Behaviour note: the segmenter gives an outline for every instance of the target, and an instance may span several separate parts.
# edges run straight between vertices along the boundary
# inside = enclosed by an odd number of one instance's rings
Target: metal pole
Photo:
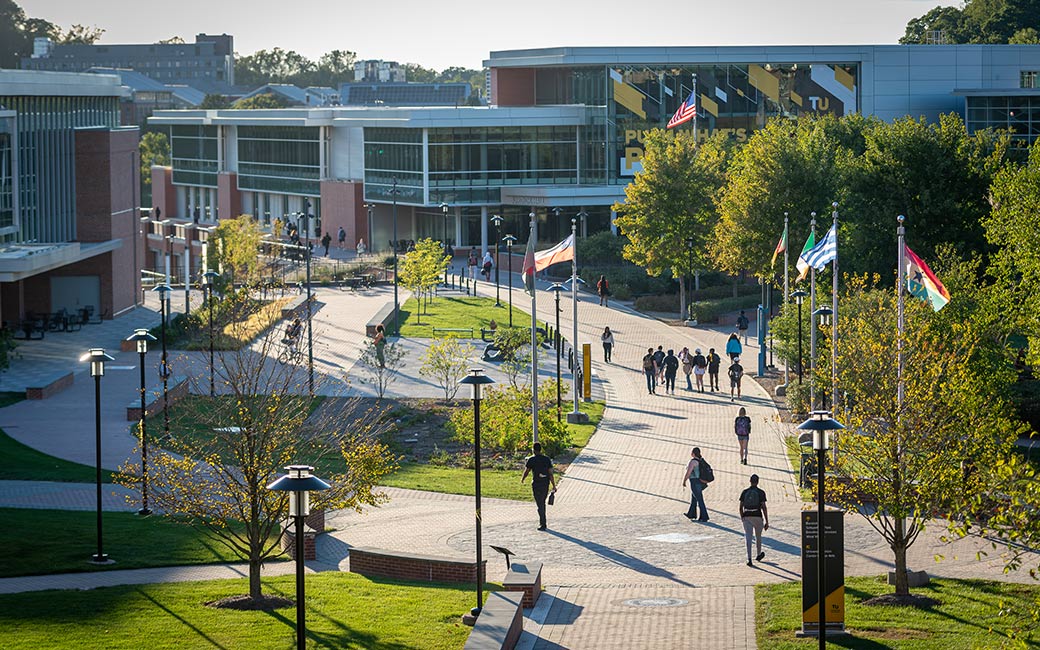
[[[838,259],[836,255],[832,263],[832,283],[831,348],[831,411],[836,412],[839,398],[837,386],[837,356],[838,334],[838,284],[839,280]],[[838,221],[837,202],[832,202],[833,227],[837,239],[837,227]],[[837,449],[835,445],[835,454]]]
[[[446,257],[447,255],[448,246],[447,231],[447,220],[448,214],[446,208],[443,212],[443,224],[444,240],[442,249]],[[450,262],[445,268],[444,275],[444,285],[447,286],[448,282],[448,266],[450,266]]]
[[[816,399],[815,390],[815,368],[816,346],[816,289],[815,268],[810,268],[810,316],[811,320],[810,327],[810,383],[809,388],[810,394],[809,411],[815,410]],[[815,235],[816,219],[816,212],[811,212],[811,230]]]
[[[801,385],[803,380],[803,348],[802,325],[802,302],[800,298],[798,301],[798,377],[799,385]]]
[[[304,522],[305,517],[301,514],[302,510],[301,505],[298,500],[297,514],[295,518],[295,526],[296,530],[295,543],[296,577],[297,605],[296,609],[297,617],[297,648],[303,650],[306,646],[305,605],[304,561],[305,557]],[[302,501],[302,492],[294,492],[292,497]]]
[[[145,368],[146,356],[146,352],[142,351],[139,353],[140,361],[140,413],[139,428],[142,446],[142,507],[138,512],[139,515],[146,516],[151,514],[148,505],[147,460],[146,410],[146,372]],[[144,342],[138,342],[139,346]]]
[[[307,303],[307,321],[308,343],[308,376],[309,396],[314,397],[314,372],[313,349],[312,306],[311,271],[311,256],[309,247],[305,250],[306,260]],[[307,224],[309,228],[309,218]],[[396,286],[396,276],[395,278],[395,288]]]
[[[513,328],[513,312],[512,289],[512,266],[511,243],[507,243],[508,278],[509,280],[508,294],[509,306],[509,326]]]
[[[495,239],[496,243],[495,258],[495,273],[496,295],[496,300],[495,307],[501,307],[500,300],[500,248],[501,244],[500,231],[500,227],[501,219],[497,219],[495,225]]]
[[[397,216],[397,202],[396,198],[398,193],[397,186],[397,178],[393,176],[391,190],[392,200],[393,241],[392,239],[393,259],[394,281],[394,333],[400,335],[398,274],[398,239]]]
[[[95,374],[95,419],[96,441],[96,519],[97,551],[92,560],[97,563],[107,562],[108,557],[103,553],[102,536],[102,494],[101,471],[101,403],[100,394],[101,378],[100,374]]]
[[[531,284],[531,336],[532,376],[532,403],[533,443],[539,443],[538,424],[538,351],[537,328],[537,308],[536,304],[537,288],[537,267],[532,269]],[[533,210],[530,214],[530,249],[534,250],[537,240],[537,233],[536,216]]]
[[[784,232],[787,238],[787,244],[784,251],[784,292],[783,301],[785,305],[789,303],[790,298],[789,285],[789,260],[790,234],[788,230],[789,220],[788,212],[784,212],[784,219],[785,227]],[[788,363],[785,360],[784,375],[784,385],[786,388],[790,384]],[[801,362],[799,359],[799,368]]]
[[[560,292],[558,288],[555,292],[556,330],[556,349],[557,409],[557,416],[558,422],[562,422],[562,396],[561,359],[562,336],[560,338]]]
[[[210,375],[210,396],[215,398],[214,363],[214,343],[213,320],[213,291],[212,280],[207,286],[208,294],[207,298],[208,306],[209,332],[209,353]]]
[[[472,614],[479,615],[482,609],[483,574],[482,567],[482,533],[481,510],[481,468],[480,433],[481,429],[480,414],[480,397],[474,397],[474,449],[475,471],[475,513],[476,535],[476,607]],[[480,385],[474,385],[475,392],[480,390]]]
[[[572,348],[575,352],[575,365],[572,371],[573,409],[574,418],[579,418],[578,371],[578,360],[577,356],[578,344],[577,285],[578,287],[577,274],[576,219],[572,218],[571,222],[572,226],[572,237],[574,248],[574,254],[572,258],[572,275],[571,279],[572,307],[572,321],[573,329]]]
[[[160,370],[162,379],[163,391],[164,440],[169,438],[168,387],[168,377],[169,373],[166,340],[166,314],[167,316],[165,297],[171,291],[162,291],[160,296],[161,302],[161,333],[162,353],[161,366]]]
[[[827,431],[820,431],[821,443],[817,452],[818,529],[818,594],[819,626],[818,641],[820,650],[825,650],[826,644],[826,611],[825,602],[826,598],[824,524],[824,479],[825,475],[824,466],[826,458],[826,450],[823,443],[826,439]]]

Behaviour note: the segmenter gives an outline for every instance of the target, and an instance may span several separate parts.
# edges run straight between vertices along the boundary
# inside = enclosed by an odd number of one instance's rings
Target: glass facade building
[[[193,126],[171,126],[170,136],[171,154],[174,171],[173,181],[178,184],[213,188],[217,188],[217,173],[219,169],[218,150],[219,144],[217,126]]]
[[[321,177],[321,141],[318,127],[274,127],[242,126],[238,129],[237,141],[239,189],[312,196],[320,196],[319,183]]]

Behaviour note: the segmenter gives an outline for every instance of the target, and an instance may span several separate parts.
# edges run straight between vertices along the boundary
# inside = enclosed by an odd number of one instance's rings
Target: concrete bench
[[[349,550],[349,568],[350,572],[368,576],[379,576],[404,580],[451,583],[477,583],[476,562],[468,559],[439,557],[384,550],[368,547],[356,547]],[[486,576],[486,559],[481,565]]]
[[[74,380],[74,374],[70,372],[54,375],[40,383],[40,386],[30,387],[26,387],[26,400],[41,400],[46,399],[59,392],[71,386]]]
[[[171,376],[167,383],[167,401],[171,406],[181,399],[188,395],[189,384],[186,376]],[[147,417],[162,411],[163,406],[162,382],[157,386],[146,390],[145,412]],[[140,396],[130,403],[126,407],[127,421],[135,422],[141,420]]]
[[[307,299],[306,293],[305,293],[292,299],[286,305],[282,307],[281,312],[282,319],[289,319],[301,314],[305,310]],[[312,301],[313,299],[313,292],[312,294]]]
[[[509,591],[523,591],[523,608],[529,608],[534,607],[542,591],[541,573],[543,564],[539,562],[521,563],[515,562],[511,564],[506,577],[503,582],[503,587]]]
[[[519,592],[507,591],[490,593],[464,646],[464,650],[512,650],[516,645],[523,631],[522,601],[525,594]]]
[[[374,317],[366,325],[366,335],[370,338],[375,337],[377,326],[381,324],[386,328],[388,323],[392,321],[394,317],[394,307],[393,303],[388,303],[376,313]]]

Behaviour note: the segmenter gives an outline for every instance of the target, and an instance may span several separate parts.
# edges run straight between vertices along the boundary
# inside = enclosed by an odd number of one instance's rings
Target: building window
[[[1027,88],[1031,89],[1036,88],[1040,88],[1040,71],[1020,71],[1020,88]]]

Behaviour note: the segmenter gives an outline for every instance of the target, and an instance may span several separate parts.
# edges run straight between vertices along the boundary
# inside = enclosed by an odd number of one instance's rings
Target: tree
[[[233,284],[242,284],[251,286],[259,280],[260,263],[258,253],[263,234],[258,223],[249,215],[242,215],[233,219],[221,220],[212,234],[209,254],[211,259],[215,259],[222,271],[229,274]]]
[[[965,24],[965,18],[962,10],[956,7],[946,6],[937,6],[918,18],[911,19],[907,24],[904,36],[899,39],[899,44],[928,44],[934,42],[934,37],[937,32],[942,34],[943,42],[950,43],[963,43],[970,42],[971,36]]]
[[[46,20],[27,17],[22,8],[12,0],[0,0],[0,68],[18,68],[22,57],[29,56],[32,51],[33,39],[37,37],[47,37],[56,38],[60,33],[59,28]]]
[[[489,451],[498,450],[514,453],[529,448],[533,428],[531,411],[532,395],[530,387],[523,387],[495,385],[486,387],[483,394],[481,437],[482,448]],[[558,455],[571,445],[570,431],[567,423],[557,421],[555,409],[556,389],[555,379],[551,379],[539,385],[539,440],[548,456]],[[455,409],[451,414],[449,426],[456,441],[465,443],[473,441],[474,433],[473,409],[471,405],[466,408]],[[560,387],[565,395],[566,387]]]
[[[521,377],[525,372],[529,372],[531,367],[530,334],[529,330],[521,328],[508,328],[498,327],[495,332],[493,340],[495,347],[499,348],[501,359],[501,369],[507,376],[511,385],[515,388],[519,387]]]
[[[185,42],[183,38],[179,36],[175,35],[167,39],[159,40],[156,44],[184,44]]]
[[[317,76],[309,85],[315,85],[336,87],[340,83],[353,80],[353,67],[357,57],[355,52],[337,49],[323,54],[317,62]]]
[[[235,109],[278,109],[287,107],[288,103],[285,99],[272,93],[265,93],[236,101],[231,107]]]
[[[225,96],[218,94],[206,94],[203,100],[198,107],[200,109],[213,110],[228,109],[231,105]]]
[[[407,254],[401,264],[400,271],[401,283],[412,291],[417,301],[417,323],[421,322],[421,315],[423,303],[422,297],[436,286],[451,260],[445,253],[440,243],[430,238],[425,238],[416,242],[415,248]]]
[[[406,76],[407,81],[412,82],[435,82],[437,75],[436,70],[424,67],[415,63],[405,63],[403,66]]]
[[[667,271],[678,277],[692,276],[695,270],[707,268],[712,264],[708,249],[717,218],[714,200],[723,184],[730,155],[730,147],[721,131],[698,147],[694,133],[685,131],[672,132],[656,129],[647,134],[644,145],[643,169],[625,189],[626,201],[612,206],[619,214],[615,223],[628,239],[623,254],[626,259],[644,268],[649,275],[657,276]],[[685,313],[685,284],[681,282],[681,312]],[[692,267],[687,242],[688,238],[693,242]]]
[[[459,381],[466,376],[470,364],[469,360],[474,351],[473,346],[468,344],[460,344],[456,338],[442,338],[431,343],[421,358],[420,375],[431,378],[443,389],[445,401],[454,399],[460,387]]]
[[[249,86],[258,86],[268,83],[295,83],[305,74],[313,72],[316,64],[297,52],[276,47],[270,50],[260,50],[248,56],[237,56],[235,62],[235,77],[238,84]]]
[[[376,389],[378,398],[383,399],[388,388],[398,377],[404,356],[404,352],[395,341],[387,341],[383,350],[383,360],[380,362],[376,347],[371,339],[366,339],[360,359],[362,371],[368,376],[361,381],[373,384]]]
[[[221,352],[216,359],[216,371],[227,393],[216,398],[195,397],[174,421],[178,434],[163,441],[164,450],[149,459],[150,495],[157,511],[193,526],[246,560],[249,566],[249,598],[255,602],[264,602],[260,578],[261,564],[279,555],[278,541],[287,512],[288,499],[284,493],[273,492],[266,487],[288,464],[311,463],[332,487],[311,496],[314,509],[360,508],[385,502],[386,495],[374,491],[379,479],[397,467],[394,458],[377,437],[382,431],[378,418],[354,401],[318,405],[300,384],[301,368],[276,362],[277,328],[271,328],[252,345],[233,352]],[[139,467],[131,463],[121,469],[120,484],[136,488]],[[199,385],[192,392],[198,395],[209,392]]]
[[[171,159],[169,139],[164,132],[146,132],[141,138],[139,145],[142,184],[147,187],[151,185],[151,167],[156,166],[168,167],[171,163]]]
[[[992,43],[1033,42],[1012,39],[1028,37],[1019,33],[1040,24],[1040,0],[966,0],[963,7],[936,7],[920,17],[909,21],[904,35],[899,42],[905,44],[916,44],[935,43],[934,39],[929,39],[929,32],[942,31],[945,43]]]
[[[90,27],[78,24],[74,24],[67,30],[61,33],[58,39],[58,44],[92,44],[99,40],[105,31],[103,28],[95,27]]]

